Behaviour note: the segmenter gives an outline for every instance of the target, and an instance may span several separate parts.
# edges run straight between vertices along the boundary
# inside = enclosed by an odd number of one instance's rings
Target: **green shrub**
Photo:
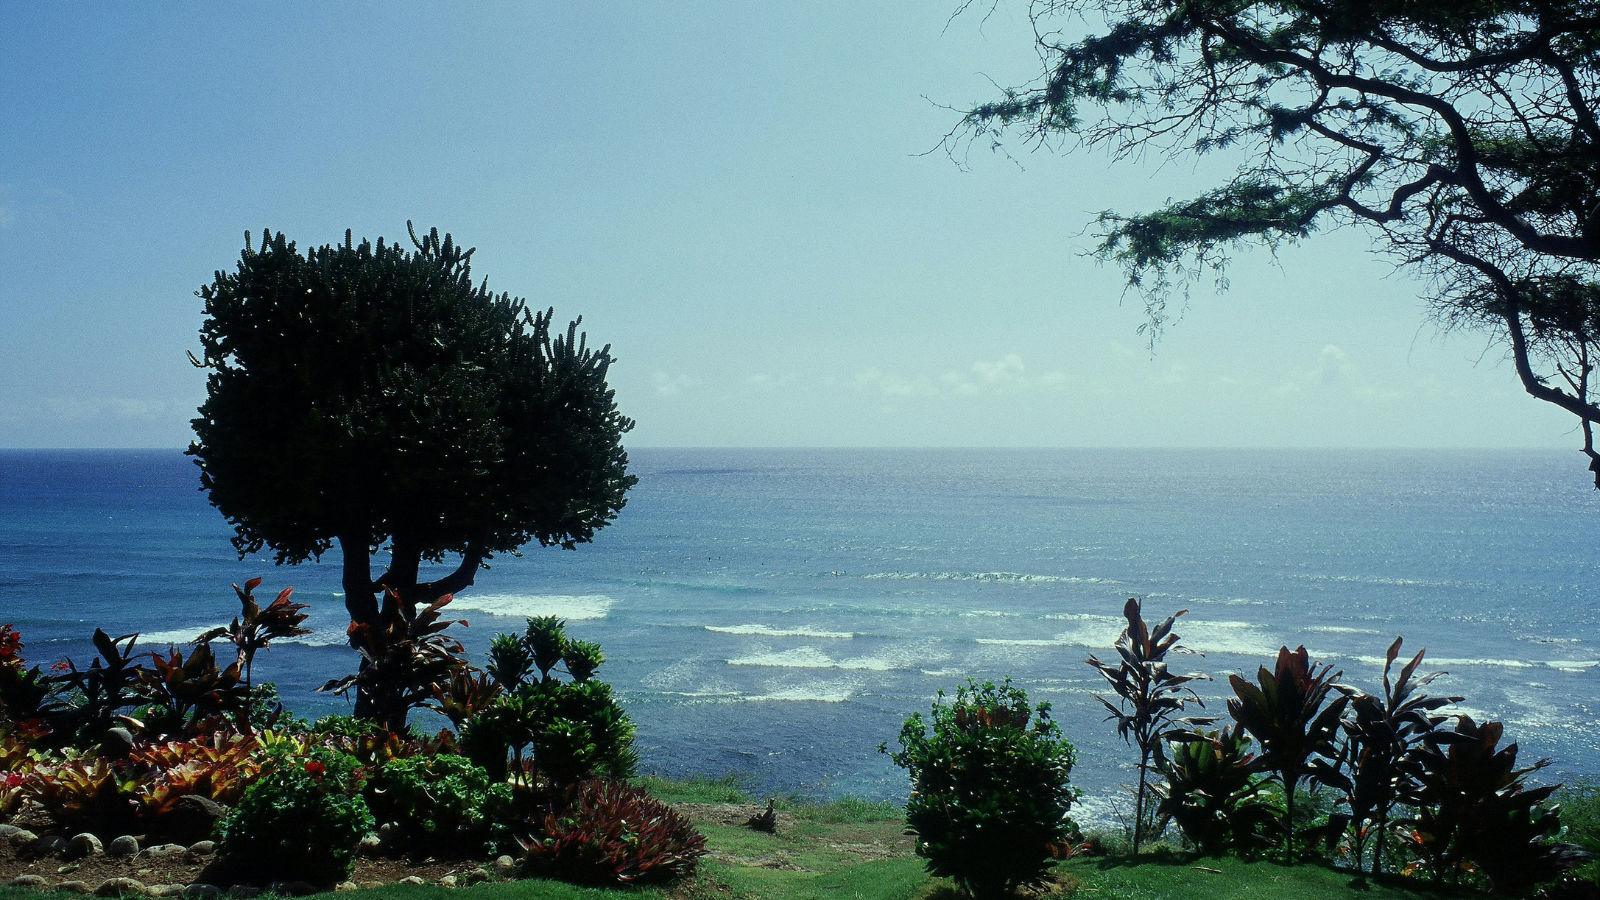
[[[1205,855],[1220,855],[1227,852],[1251,853],[1269,846],[1278,816],[1276,806],[1265,797],[1248,736],[1227,727],[1219,731],[1199,732],[1190,740],[1172,742],[1165,773],[1169,791],[1159,807],[1158,816],[1174,820],[1188,841]]]
[[[593,777],[627,778],[633,776],[638,757],[633,748],[634,727],[608,684],[591,677],[603,658],[598,645],[566,638],[560,619],[531,618],[524,636],[499,635],[492,641],[489,671],[502,693],[461,727],[461,751],[498,781],[514,769],[519,775],[531,767],[549,787],[562,787]],[[561,681],[552,673],[557,663],[564,663],[573,681]]]
[[[510,807],[511,791],[505,783],[491,784],[486,771],[460,755],[443,754],[392,759],[369,779],[363,792],[369,807],[379,821],[397,823],[414,846],[429,848],[429,852],[480,853],[489,845],[501,844],[505,826],[501,821]]]
[[[1591,777],[1578,780],[1559,789],[1553,797],[1560,803],[1561,822],[1566,830],[1564,838],[1593,856],[1572,875],[1600,885],[1600,778]]]
[[[593,779],[571,786],[551,808],[532,839],[521,841],[524,851],[523,873],[588,884],[619,885],[665,881],[692,874],[705,851],[705,840],[685,818],[637,788],[615,780]]]
[[[1429,735],[1417,755],[1418,765],[1414,795],[1405,798],[1415,809],[1414,826],[1418,852],[1438,879],[1454,879],[1469,868],[1480,874],[1495,892],[1517,894],[1542,881],[1551,880],[1585,861],[1581,848],[1554,840],[1561,832],[1559,810],[1547,802],[1557,786],[1528,787],[1525,776],[1549,764],[1548,760],[1518,768],[1516,743],[1500,746],[1504,726],[1500,722],[1475,723],[1469,716],[1460,715],[1452,732],[1440,729]]]
[[[225,865],[242,877],[263,877],[275,881],[304,880],[318,885],[340,881],[349,874],[358,841],[375,828],[375,821],[361,795],[363,774],[354,757],[314,749],[307,758],[282,757],[274,769],[249,787],[238,804],[220,823],[218,851]]]
[[[1054,858],[1061,856],[1077,828],[1067,815],[1076,793],[1067,782],[1076,754],[1050,717],[1048,702],[1031,709],[1025,693],[1007,680],[1001,685],[971,681],[958,689],[953,703],[946,704],[942,690],[933,704],[931,724],[915,713],[905,723],[898,740],[902,749],[891,757],[911,774],[913,790],[906,807],[908,831],[916,835],[916,851],[934,875],[951,878],[960,888],[977,897],[992,897],[1044,880]]]

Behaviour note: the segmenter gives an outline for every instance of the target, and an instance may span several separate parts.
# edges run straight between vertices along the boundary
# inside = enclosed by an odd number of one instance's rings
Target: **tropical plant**
[[[618,412],[607,379],[611,348],[591,349],[574,320],[563,332],[553,326],[554,311],[531,312],[523,301],[472,282],[471,252],[434,230],[419,238],[408,223],[412,245],[345,241],[301,252],[280,233],[265,232],[257,249],[248,236],[234,272],[219,272],[198,293],[206,308],[196,365],[208,369],[207,397],[193,422],[197,440],[190,447],[211,502],[234,526],[240,555],[272,548],[278,563],[298,564],[339,546],[346,606],[353,625],[371,637],[394,631],[385,605],[395,603],[404,622],[442,597],[469,588],[486,560],[532,542],[571,549],[614,520],[634,482],[620,439],[634,424]],[[407,707],[379,706],[369,690],[385,688],[386,677],[354,683],[357,715],[402,725]],[[377,665],[396,641],[372,643],[353,633],[365,669]],[[427,581],[421,567],[451,556],[460,563],[441,577]],[[373,577],[373,553],[389,550],[388,571]]]
[[[1042,882],[1054,860],[1066,854],[1077,828],[1068,815],[1077,792],[1068,783],[1076,752],[1051,718],[1048,702],[1031,708],[1025,692],[1007,680],[1000,685],[969,680],[947,705],[942,691],[936,696],[928,722],[918,712],[906,720],[898,738],[901,749],[890,757],[910,774],[913,790],[906,806],[907,830],[916,836],[915,848],[933,875],[950,878],[962,889],[979,898],[999,896],[1018,887]],[[879,752],[890,753],[885,743]]]
[[[497,635],[492,644],[488,673],[501,693],[461,727],[461,743],[464,753],[500,780],[513,771],[520,777],[530,770],[554,787],[569,785],[596,776],[623,778],[632,775],[638,759],[633,747],[634,727],[608,684],[592,677],[603,657],[597,644],[568,639],[562,619],[535,616],[522,636]],[[574,681],[562,681],[553,673],[557,664],[564,663]]]
[[[220,671],[208,644],[195,646],[186,659],[180,650],[172,647],[164,658],[160,652],[151,654],[152,667],[137,669],[136,699],[144,704],[139,711],[145,735],[152,738],[168,738],[214,731],[232,724],[249,729],[247,715],[250,704],[250,691],[240,680],[240,663],[234,662]]]
[[[1439,672],[1415,677],[1426,651],[1419,651],[1391,681],[1391,669],[1400,652],[1402,641],[1398,636],[1386,652],[1382,681],[1382,697],[1352,691],[1348,715],[1341,724],[1346,739],[1344,751],[1349,780],[1347,795],[1351,855],[1357,871],[1361,871],[1367,846],[1376,836],[1368,870],[1374,873],[1382,871],[1393,812],[1403,796],[1408,794],[1415,750],[1449,717],[1435,713],[1439,708],[1462,700],[1458,697],[1428,697],[1419,691],[1443,673]]]
[[[245,791],[240,801],[219,824],[218,855],[238,877],[330,884],[348,876],[359,840],[375,828],[375,821],[361,796],[363,773],[355,758],[318,749],[307,757],[283,759]]]
[[[354,688],[368,705],[370,717],[384,728],[396,732],[403,731],[410,709],[424,706],[467,665],[460,642],[444,632],[451,625],[467,626],[466,620],[444,620],[440,611],[454,599],[449,594],[437,598],[420,610],[406,604],[396,591],[387,591],[377,622],[353,621],[348,632],[350,644],[360,653],[362,663],[356,673],[326,682],[317,691],[344,693]]]
[[[253,591],[263,580],[258,577],[248,580],[242,589],[236,584],[232,585],[241,604],[241,614],[235,617],[229,625],[212,629],[200,635],[195,642],[204,644],[223,638],[235,646],[246,687],[252,687],[253,660],[258,650],[267,649],[271,641],[309,634],[311,630],[300,626],[308,617],[302,610],[309,608],[307,604],[289,602],[294,588],[286,588],[265,608],[260,607],[253,597]]]
[[[1414,828],[1416,848],[1436,878],[1457,880],[1464,871],[1475,868],[1497,893],[1515,894],[1578,865],[1589,857],[1580,847],[1556,841],[1561,832],[1559,809],[1547,801],[1559,786],[1527,787],[1525,776],[1550,764],[1548,759],[1518,769],[1516,762],[1518,744],[1498,745],[1503,735],[1503,723],[1490,721],[1478,726],[1470,716],[1459,715],[1453,730],[1439,729],[1427,735],[1416,755],[1415,786],[1405,801],[1416,809],[1410,824]]]
[[[536,826],[532,837],[518,839],[524,851],[522,870],[525,874],[553,877],[572,882],[608,885],[627,885],[667,881],[693,874],[705,850],[705,839],[686,818],[640,789],[613,779],[590,779],[568,787]]]
[[[134,795],[138,786],[136,780],[122,775],[104,759],[71,754],[65,758],[37,764],[28,776],[24,789],[27,800],[60,826],[71,831],[87,831],[102,835],[127,833],[127,829],[134,823],[137,811]]]
[[[499,682],[490,674],[466,667],[455,670],[447,684],[434,686],[432,694],[433,702],[426,704],[427,708],[445,716],[458,731],[468,721],[485,710],[503,692]],[[497,635],[497,639],[507,635]]]
[[[1259,766],[1275,777],[1285,793],[1285,813],[1281,824],[1285,858],[1292,863],[1294,858],[1296,793],[1300,783],[1307,779],[1343,788],[1347,781],[1333,763],[1337,756],[1335,741],[1340,731],[1340,718],[1350,698],[1334,689],[1342,672],[1331,672],[1331,665],[1314,665],[1303,645],[1294,651],[1281,647],[1273,671],[1260,667],[1256,686],[1236,674],[1229,677],[1235,696],[1227,704],[1232,718],[1259,744]]]
[[[1188,683],[1210,678],[1202,674],[1179,675],[1168,671],[1167,655],[1189,651],[1178,643],[1179,636],[1172,628],[1185,609],[1171,615],[1151,629],[1141,616],[1141,600],[1129,597],[1122,613],[1128,622],[1114,645],[1121,660],[1114,666],[1092,656],[1086,661],[1108,681],[1119,700],[1114,704],[1100,694],[1093,695],[1110,711],[1107,719],[1116,721],[1119,735],[1138,750],[1139,757],[1132,842],[1135,855],[1150,826],[1152,808],[1150,774],[1165,765],[1165,744],[1191,735],[1195,727],[1213,722],[1212,718],[1180,716],[1186,704],[1204,705]]]
[[[476,854],[509,838],[496,833],[504,830],[512,799],[511,787],[503,782],[491,784],[486,771],[458,754],[436,754],[393,759],[381,766],[368,780],[363,793],[368,805],[380,823],[395,823],[414,847],[427,848],[430,855],[442,852]]]
[[[59,730],[70,732],[79,743],[96,742],[107,730],[115,726],[119,711],[138,702],[141,667],[133,662],[133,649],[138,637],[137,633],[126,634],[113,638],[97,627],[91,639],[98,655],[86,670],[80,670],[71,659],[64,661],[62,674],[51,676],[52,680],[76,695],[59,707],[56,718],[68,727]]]
[[[1172,742],[1164,770],[1167,789],[1156,813],[1175,822],[1185,838],[1203,854],[1216,856],[1229,852],[1252,853],[1268,846],[1279,815],[1275,806],[1264,796],[1255,754],[1250,751],[1250,737],[1227,726],[1219,731],[1199,731]]]
[[[28,667],[20,653],[24,645],[19,634],[11,623],[0,624],[0,723],[32,723],[32,727],[48,727],[45,721],[60,711],[58,685],[45,675],[39,666]]]

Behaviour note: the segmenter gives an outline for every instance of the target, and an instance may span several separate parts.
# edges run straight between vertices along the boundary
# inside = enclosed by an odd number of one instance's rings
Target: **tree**
[[[1231,178],[1197,195],[1145,213],[1100,213],[1097,257],[1120,265],[1147,308],[1146,330],[1154,340],[1170,317],[1169,302],[1209,271],[1221,278],[1233,248],[1291,244],[1321,229],[1355,225],[1373,232],[1379,250],[1425,276],[1432,310],[1447,326],[1483,329],[1505,344],[1525,391],[1578,417],[1598,488],[1600,460],[1591,432],[1600,412],[1593,371],[1600,354],[1600,5],[1592,0],[1037,0],[1030,9],[1044,71],[1038,80],[968,110],[944,143],[952,154],[977,137],[1000,143],[1009,132],[1040,148],[1098,148],[1119,159],[1153,152],[1175,157],[1227,151],[1243,160]],[[1076,18],[1093,31],[1070,41],[1060,29]]]
[[[352,646],[363,649],[363,673],[374,665],[374,634],[406,637],[419,607],[431,607],[468,586],[494,553],[513,552],[529,542],[572,549],[614,519],[636,479],[626,474],[627,457],[620,440],[634,423],[618,413],[607,380],[611,348],[591,349],[574,320],[563,334],[551,334],[553,311],[529,312],[524,300],[471,283],[471,254],[434,230],[420,240],[411,229],[412,249],[383,241],[320,247],[302,254],[280,233],[264,232],[257,251],[248,236],[236,270],[199,289],[206,313],[196,365],[208,368],[208,396],[192,423],[198,439],[190,447],[211,502],[237,529],[233,542],[242,557],[270,546],[278,564],[298,564],[339,546]],[[405,710],[375,709],[370,690],[359,687],[356,714],[404,723]],[[450,554],[460,559],[453,571],[433,581],[421,580],[422,562],[442,562]],[[374,578],[371,557],[387,546],[388,569]]]

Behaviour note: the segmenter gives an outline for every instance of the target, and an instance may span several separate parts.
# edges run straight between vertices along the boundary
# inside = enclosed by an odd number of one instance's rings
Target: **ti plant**
[[[252,686],[253,658],[258,650],[266,649],[272,640],[283,639],[312,633],[301,625],[308,616],[301,610],[308,609],[308,604],[289,602],[294,588],[286,588],[264,609],[253,598],[253,592],[263,580],[259,577],[248,580],[242,590],[236,583],[233,587],[241,603],[241,615],[234,618],[230,625],[211,629],[198,637],[195,643],[206,644],[218,639],[225,639],[237,648],[238,663],[241,667],[246,688]]]
[[[1527,788],[1525,776],[1549,764],[1549,759],[1518,769],[1516,743],[1498,746],[1503,734],[1502,722],[1488,722],[1479,726],[1468,716],[1460,715],[1453,730],[1440,729],[1428,735],[1418,753],[1415,792],[1403,799],[1415,808],[1414,830],[1415,849],[1427,862],[1436,878],[1455,876],[1472,866],[1484,876],[1496,893],[1518,894],[1585,861],[1589,855],[1578,846],[1552,841],[1561,832],[1558,808],[1546,802],[1559,785]]]
[[[1165,772],[1168,788],[1157,815],[1173,819],[1186,838],[1204,855],[1218,856],[1230,851],[1256,852],[1269,842],[1277,811],[1263,796],[1263,784],[1257,776],[1256,755],[1250,751],[1250,738],[1229,726],[1220,731],[1202,731],[1172,744]]]
[[[1229,677],[1236,697],[1227,702],[1232,718],[1259,743],[1261,767],[1274,775],[1284,789],[1286,805],[1282,828],[1286,860],[1294,862],[1294,812],[1297,786],[1304,780],[1345,787],[1346,781],[1334,764],[1336,738],[1340,729],[1340,718],[1350,698],[1336,689],[1341,672],[1331,672],[1331,665],[1314,665],[1303,645],[1292,652],[1285,646],[1280,649],[1274,670],[1259,668],[1257,687],[1236,674]]]
[[[1137,854],[1146,829],[1152,791],[1149,781],[1150,772],[1165,765],[1165,742],[1191,736],[1195,727],[1215,720],[1203,717],[1181,717],[1184,707],[1191,703],[1204,706],[1188,683],[1209,677],[1199,674],[1178,675],[1167,671],[1167,654],[1189,651],[1178,643],[1179,637],[1172,629],[1177,618],[1188,611],[1180,610],[1151,629],[1141,616],[1141,601],[1130,597],[1122,611],[1128,623],[1114,645],[1121,660],[1115,666],[1092,657],[1086,661],[1109,682],[1119,701],[1115,704],[1103,696],[1094,695],[1111,712],[1107,719],[1116,721],[1119,735],[1140,752],[1136,793],[1132,851]]]
[[[450,684],[455,674],[466,666],[461,643],[443,632],[452,624],[468,625],[465,620],[444,620],[440,611],[454,599],[446,593],[412,615],[397,592],[387,591],[377,624],[353,621],[348,630],[350,644],[361,654],[362,660],[358,673],[326,682],[317,691],[344,693],[355,687],[370,703],[375,723],[392,732],[404,731],[409,710],[427,704],[438,688]]]
[[[114,725],[119,710],[136,702],[141,669],[133,661],[133,648],[138,636],[137,632],[113,638],[97,627],[91,640],[100,656],[85,670],[81,670],[70,660],[64,661],[65,673],[53,677],[54,681],[81,694],[81,704],[69,713],[75,720],[79,740],[97,740]]]
[[[1369,871],[1375,874],[1381,871],[1393,812],[1408,788],[1414,754],[1420,746],[1449,717],[1435,713],[1439,708],[1460,701],[1461,697],[1428,697],[1420,691],[1444,672],[1434,672],[1417,678],[1416,673],[1426,651],[1419,651],[1391,679],[1391,670],[1400,653],[1402,641],[1398,636],[1386,652],[1381,696],[1353,692],[1348,715],[1342,724],[1346,739],[1345,755],[1350,771],[1348,793],[1352,856],[1358,873],[1369,842],[1376,835]]]

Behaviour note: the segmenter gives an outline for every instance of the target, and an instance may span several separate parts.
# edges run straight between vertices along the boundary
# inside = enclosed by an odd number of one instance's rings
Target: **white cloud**
[[[1069,380],[1066,374],[1058,371],[1030,374],[1023,359],[1017,353],[1008,353],[995,360],[980,360],[973,363],[965,370],[948,370],[935,377],[924,375],[906,376],[872,367],[857,375],[855,381],[857,387],[878,391],[889,397],[931,396],[948,396],[967,397],[1040,391],[1055,391],[1065,389]]]
[[[676,396],[701,384],[701,379],[685,374],[672,374],[658,371],[651,378],[658,396]]]

